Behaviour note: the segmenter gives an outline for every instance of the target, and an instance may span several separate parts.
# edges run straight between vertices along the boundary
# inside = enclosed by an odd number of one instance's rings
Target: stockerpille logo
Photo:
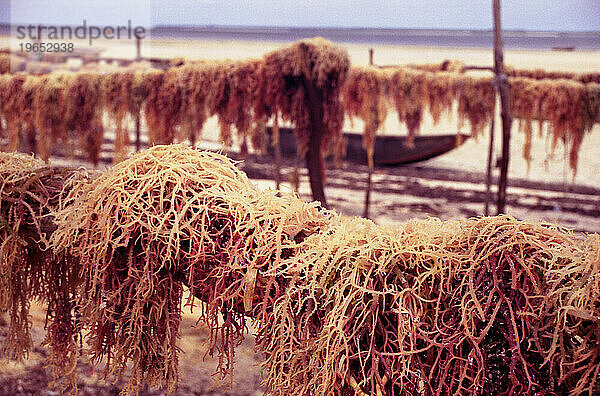
[[[132,40],[145,38],[146,34],[146,29],[142,26],[134,26],[129,19],[127,25],[108,25],[102,26],[92,25],[88,25],[85,19],[82,24],[74,26],[68,25],[53,25],[37,24],[17,25],[15,28],[16,34],[16,38],[20,40],[29,40],[38,42],[46,40],[72,40],[74,39],[87,40],[91,46],[94,40],[102,39],[111,40]]]

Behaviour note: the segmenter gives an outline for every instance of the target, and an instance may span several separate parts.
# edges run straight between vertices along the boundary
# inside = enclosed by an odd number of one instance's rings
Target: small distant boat
[[[554,51],[565,51],[570,52],[575,50],[575,47],[573,46],[553,46],[552,49]]]
[[[415,136],[413,148],[406,145],[407,136],[393,136],[387,135],[377,136],[375,143],[374,161],[375,165],[384,165],[391,166],[408,164],[427,160],[441,155],[454,149],[470,138],[470,135],[462,134],[449,134],[445,135]],[[347,142],[345,161],[367,164],[367,154],[362,143],[362,134],[345,132],[344,136]],[[280,127],[280,144],[282,156],[287,157],[292,157],[296,155],[296,144],[293,129]],[[266,130],[270,136],[273,130],[269,126]],[[274,152],[269,144],[269,153]]]

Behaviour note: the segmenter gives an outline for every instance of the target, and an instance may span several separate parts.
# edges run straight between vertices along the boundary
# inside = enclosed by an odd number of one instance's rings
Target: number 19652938
[[[19,45],[21,52],[74,52],[74,43],[42,43],[20,43]]]

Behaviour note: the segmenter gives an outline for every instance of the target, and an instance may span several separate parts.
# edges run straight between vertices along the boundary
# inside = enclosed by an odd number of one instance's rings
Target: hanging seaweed
[[[223,156],[194,150],[177,145],[155,147],[120,163],[95,181],[93,186],[86,184],[72,192],[57,215],[58,230],[52,236],[53,245],[60,251],[68,251],[81,258],[86,292],[79,300],[83,324],[92,330],[88,337],[94,362],[107,357],[107,374],[119,375],[130,362],[133,370],[125,393],[133,393],[146,382],[155,385],[164,383],[169,391],[174,391],[178,379],[176,338],[181,317],[182,280],[188,285],[192,294],[204,298],[208,305],[202,308],[201,318],[211,329],[209,352],[220,355],[219,372],[223,375],[231,370],[233,348],[243,335],[243,313],[262,309],[252,305],[253,292],[248,283],[250,274],[265,266],[276,252],[280,255],[295,244],[293,237],[303,229],[307,234],[326,219],[315,206],[302,203],[297,199],[291,202],[275,197],[273,192],[261,193],[254,189],[248,179]],[[240,305],[240,295],[245,295],[244,311]],[[132,355],[131,347],[139,352]]]
[[[145,107],[146,121],[149,131],[149,136],[151,144],[169,144],[175,142],[176,128],[181,123],[181,111],[183,99],[182,94],[183,89],[180,78],[180,67],[175,67],[163,72],[150,71],[146,73],[147,83],[150,88]]]
[[[90,179],[87,172],[61,168],[49,168],[42,162],[26,155],[0,153],[0,268],[0,311],[9,311],[8,333],[1,348],[2,356],[20,359],[26,357],[32,346],[30,331],[29,303],[34,299],[47,303],[47,320],[48,328],[45,343],[50,348],[48,359],[54,378],[62,382],[63,389],[76,390],[76,377],[74,369],[78,352],[76,342],[76,325],[71,308],[79,283],[79,266],[69,255],[55,256],[49,248],[47,240],[48,233],[54,230],[52,211],[57,208],[63,192],[70,184]]]
[[[114,149],[113,163],[119,162],[126,158],[128,153],[129,137],[128,130],[126,124],[126,117],[129,111],[132,100],[130,96],[132,92],[132,81],[134,74],[129,72],[119,71],[102,75],[101,86],[102,103],[109,116],[113,119],[115,126]]]
[[[573,172],[573,177],[575,177],[577,171],[578,153],[585,131],[584,126],[583,103],[585,88],[583,84],[570,80],[547,80],[539,85],[539,89],[544,91],[542,100],[540,117],[549,121],[551,125],[552,136],[551,153],[553,153],[557,145],[560,140],[570,145],[569,152],[569,164]]]
[[[582,109],[583,115],[584,128],[586,131],[590,131],[595,123],[600,123],[600,84],[593,83],[585,84],[585,90],[583,94],[583,105]]]
[[[330,143],[341,137],[344,115],[344,111],[339,99],[339,95],[350,66],[349,58],[346,51],[321,38],[303,40],[264,55],[260,81],[260,97],[256,111],[258,118],[265,116],[269,118],[279,112],[283,120],[294,124],[298,151],[302,157],[306,155],[311,134],[311,106],[306,85],[310,84],[316,88],[318,97],[315,106],[321,106],[325,128],[321,143],[321,151],[325,153]],[[338,149],[335,154],[340,154]]]
[[[229,77],[230,91],[224,115],[227,121],[235,126],[239,140],[243,140],[247,137],[252,134],[253,121],[255,122],[254,112],[259,92],[259,78],[262,61],[258,59],[251,59],[251,60],[235,62],[231,68]]]
[[[465,120],[468,120],[471,127],[471,136],[476,137],[481,135],[485,127],[491,122],[494,112],[496,98],[494,89],[491,78],[463,76],[457,76],[455,82],[455,87],[458,104],[459,128],[463,126]]]
[[[23,89],[23,85],[27,79],[27,75],[20,74],[16,75],[7,75],[3,82],[2,91],[0,92],[2,104],[3,114],[6,124],[6,131],[8,140],[7,151],[16,151],[19,147],[21,132],[23,128],[23,121],[21,117],[21,113],[24,109],[21,107],[24,102]]]
[[[363,140],[363,145],[367,151],[369,168],[373,168],[373,162],[374,148],[376,132],[385,121],[387,114],[387,106],[385,94],[388,85],[386,80],[387,76],[384,72],[379,69],[373,67],[365,68],[354,67],[349,70],[347,80],[341,93],[341,97],[344,108],[351,121],[353,117],[359,117],[364,121]]]
[[[49,159],[53,146],[61,143],[65,144],[67,140],[67,136],[65,128],[66,91],[73,74],[51,74],[40,78],[39,85],[34,97],[33,108],[35,120],[35,125],[39,133],[37,144],[39,157],[47,163]]]
[[[193,147],[200,138],[204,124],[208,117],[207,110],[207,100],[210,93],[210,87],[212,83],[210,69],[206,63],[187,63],[182,66],[180,72],[180,76],[183,89],[182,97],[183,97],[182,109],[183,119],[184,119],[182,128],[183,137],[189,139]]]
[[[229,61],[212,65],[213,71],[210,96],[208,102],[209,115],[217,115],[220,128],[220,140],[228,147],[232,142],[231,126],[235,126],[239,141],[251,134],[254,120],[254,110],[258,96],[259,84],[259,72],[262,61],[257,59],[252,60],[233,62]]]
[[[415,70],[408,68],[396,68],[392,70],[385,70],[389,73],[389,94],[398,113],[399,121],[407,126],[408,132],[407,144],[410,148],[414,146],[414,138],[419,131],[423,115],[423,110],[427,99],[427,87],[425,73],[421,71]]]
[[[579,73],[559,71],[548,71],[541,69],[519,69],[509,66],[505,66],[505,71],[508,76],[513,77],[520,77],[529,78],[537,80],[552,80],[567,79],[581,82],[582,83],[593,83],[600,84],[600,73]]]
[[[426,97],[429,111],[435,125],[437,125],[442,115],[451,113],[456,94],[455,89],[455,74],[447,72],[439,72],[437,73],[425,73],[426,85]]]
[[[102,122],[101,83],[101,76],[97,74],[85,73],[77,73],[69,80],[66,92],[65,109],[65,121],[67,132],[72,134],[73,137],[78,140],[88,156],[89,161],[97,166],[99,160],[99,156],[104,134],[104,130]]]
[[[525,142],[523,148],[523,157],[526,161],[528,170],[529,170],[531,159],[531,152],[533,132],[532,124],[533,120],[539,120],[540,116],[539,111],[541,107],[541,92],[538,84],[529,79],[523,78],[513,78],[509,80],[509,99],[511,116],[515,117],[520,119],[519,130],[525,134]]]
[[[406,67],[417,70],[425,71],[434,73],[441,72],[461,73],[465,65],[464,62],[456,60],[449,60],[447,59],[440,63],[424,64],[410,64],[406,65]]]
[[[5,74],[14,73],[19,71],[23,71],[25,67],[26,61],[23,57],[8,53],[0,53],[0,74]]]

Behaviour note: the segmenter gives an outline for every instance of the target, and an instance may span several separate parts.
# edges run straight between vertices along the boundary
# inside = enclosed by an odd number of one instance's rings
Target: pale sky
[[[457,29],[492,29],[491,0],[293,0],[144,0],[119,1],[63,0],[0,0],[0,22],[78,25],[85,19],[89,24],[102,25],[115,25],[132,20],[134,24],[143,26],[160,25],[236,25],[253,26],[360,27]],[[502,5],[502,28],[512,30],[600,31],[600,0],[503,0]]]

